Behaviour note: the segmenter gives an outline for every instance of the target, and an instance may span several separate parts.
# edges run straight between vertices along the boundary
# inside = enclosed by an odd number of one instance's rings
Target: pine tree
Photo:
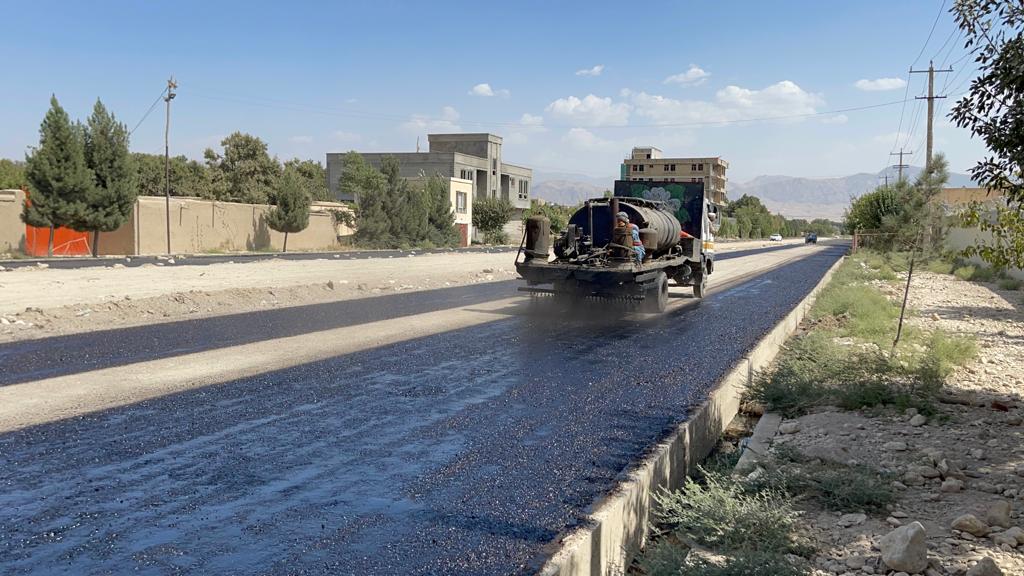
[[[267,224],[272,230],[285,233],[283,251],[287,252],[287,242],[289,233],[302,231],[308,226],[311,200],[300,179],[295,173],[288,171],[279,178],[279,184],[276,194],[276,204],[268,213]]]
[[[108,232],[118,229],[131,215],[136,198],[135,171],[129,148],[127,127],[115,119],[98,98],[92,114],[88,119],[85,131],[84,148],[86,163],[95,176],[95,185],[87,196],[83,212],[69,225],[75,230],[93,232],[93,256],[98,255],[99,232]]]
[[[83,129],[72,124],[67,114],[60,106],[55,96],[51,96],[51,106],[41,124],[39,146],[26,156],[26,177],[30,186],[30,195],[23,207],[22,220],[31,226],[49,227],[48,256],[53,256],[53,228],[68,225],[85,212],[86,200],[94,185],[94,177],[85,160]]]
[[[430,206],[428,217],[430,228],[429,240],[438,246],[457,246],[459,235],[454,225],[455,221],[455,216],[452,210],[449,185],[440,175],[434,175],[427,180],[425,190]]]
[[[384,193],[387,183],[383,175],[368,165],[357,152],[352,151],[346,154],[343,160],[343,171],[338,183],[342,197],[350,197],[355,200],[356,226],[355,240],[358,244],[371,247],[389,247],[394,243],[390,235],[391,224],[384,203]]]

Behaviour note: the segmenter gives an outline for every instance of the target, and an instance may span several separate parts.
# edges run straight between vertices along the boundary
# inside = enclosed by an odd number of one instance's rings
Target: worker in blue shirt
[[[639,228],[634,224],[630,223],[628,214],[625,212],[618,212],[616,216],[616,225],[620,227],[627,225],[630,229],[632,240],[632,244],[637,265],[642,263],[645,254],[645,250],[639,234]]]

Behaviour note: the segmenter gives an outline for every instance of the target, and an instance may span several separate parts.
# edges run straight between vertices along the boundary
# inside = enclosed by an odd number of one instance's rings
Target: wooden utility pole
[[[169,137],[170,105],[171,101],[175,96],[174,90],[178,87],[173,77],[168,80],[167,87],[167,93],[164,98],[166,105],[165,138],[165,194],[166,228],[167,254],[171,254],[171,234],[170,211],[169,158]]]
[[[944,99],[947,96],[936,96],[934,93],[934,76],[936,72],[943,73],[952,72],[952,68],[938,70],[934,69],[933,62],[930,61],[928,70],[916,70],[911,69],[909,73],[928,73],[928,96],[924,97],[916,97],[916,99],[927,99],[928,105],[926,147],[926,152],[925,169],[927,170],[931,163],[933,150],[933,131],[934,99]]]
[[[910,155],[914,152],[906,152],[901,148],[899,153],[891,152],[889,156],[899,156],[899,163],[891,167],[898,168],[898,177],[897,182],[903,181],[903,172],[904,168],[908,168],[909,166],[903,163],[903,157],[906,155]]]

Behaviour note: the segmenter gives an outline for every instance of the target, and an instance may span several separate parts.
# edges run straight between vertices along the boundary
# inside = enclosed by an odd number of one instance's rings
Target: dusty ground
[[[949,399],[965,403],[940,403],[940,414],[922,424],[919,417],[911,424],[913,413],[868,414],[827,410],[795,419],[797,432],[777,436],[774,442],[792,445],[806,454],[828,461],[869,464],[892,473],[899,498],[887,515],[843,515],[811,509],[806,514],[807,525],[822,547],[816,562],[819,574],[892,574],[880,560],[879,540],[896,526],[918,521],[925,527],[930,565],[926,575],[996,574],[973,567],[984,557],[992,558],[1005,575],[1024,575],[1024,537],[1014,541],[1015,528],[1024,528],[1024,322],[1020,292],[1000,291],[993,286],[964,282],[952,276],[923,273],[915,279],[910,302],[920,312],[910,321],[976,336],[981,354],[977,362],[956,372],[947,384]],[[955,519],[969,513],[989,526],[975,535],[952,528]],[[1009,505],[1009,518],[997,519],[996,509]]]
[[[335,260],[328,256],[318,260],[294,261],[273,259],[255,262],[166,267],[152,264],[129,269],[119,265],[71,270],[28,268],[0,271],[0,342],[18,340],[274,308],[368,297],[389,293],[433,289],[515,279],[514,253],[455,253],[358,260]],[[719,253],[769,246],[765,241],[719,243]]]

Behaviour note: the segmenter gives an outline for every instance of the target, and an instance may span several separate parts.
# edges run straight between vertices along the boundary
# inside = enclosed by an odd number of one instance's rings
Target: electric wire
[[[135,126],[129,133],[130,137],[141,125],[155,108],[161,99],[163,98],[167,91],[166,87],[154,101],[146,112]]]

